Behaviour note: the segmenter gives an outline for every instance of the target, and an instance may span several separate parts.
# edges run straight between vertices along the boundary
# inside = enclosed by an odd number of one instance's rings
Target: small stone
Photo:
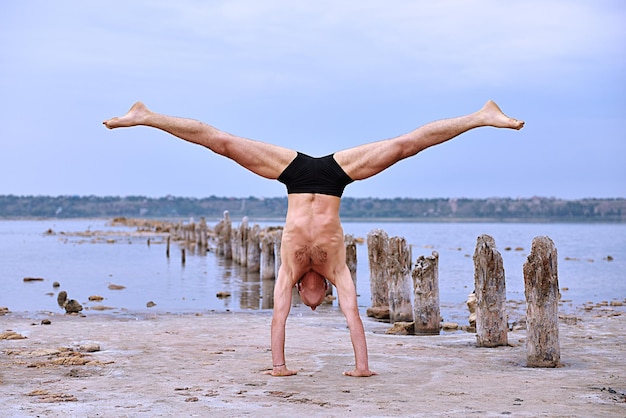
[[[113,290],[122,290],[126,288],[125,286],[113,284],[109,284],[108,287],[108,289]]]
[[[53,282],[53,288],[57,288],[60,287],[60,283],[58,281],[54,281],[56,282]]]
[[[414,322],[395,322],[392,327],[385,332],[386,334],[399,335],[408,335],[414,333]]]
[[[60,291],[57,297],[57,302],[60,307],[63,307],[67,300],[67,292],[65,291]]]
[[[91,295],[93,296],[89,296],[88,299],[90,301],[94,301],[98,302],[103,300],[104,298],[104,297],[97,295]]]
[[[79,348],[80,351],[91,353],[92,352],[96,352],[101,350],[100,345],[96,343],[85,343],[87,344],[80,345]]]
[[[221,291],[216,294],[216,297],[221,299],[230,297],[231,295],[231,293],[229,292]]]
[[[381,306],[377,307],[373,307],[367,308],[367,315],[368,317],[372,317],[376,319],[389,319],[390,316],[389,311],[389,307],[387,306]]]
[[[146,308],[151,308],[157,305],[156,304],[156,303],[152,301],[148,301],[150,302],[147,302],[146,306],[148,307]]]
[[[451,331],[454,330],[458,330],[459,326],[459,324],[454,322],[443,322],[442,327],[443,330]]]
[[[22,280],[25,282],[35,282],[44,281],[44,279],[43,278],[35,277],[26,277]]]
[[[44,319],[41,321],[41,325],[50,325],[51,323],[52,322],[48,319]]]
[[[20,334],[13,331],[6,331],[8,332],[0,333],[0,340],[12,340],[25,339],[27,338]]]
[[[73,299],[69,299],[71,300],[66,301],[64,305],[63,306],[66,312],[66,313],[70,314],[73,313],[77,313],[83,310],[83,308],[81,304],[77,301]]]

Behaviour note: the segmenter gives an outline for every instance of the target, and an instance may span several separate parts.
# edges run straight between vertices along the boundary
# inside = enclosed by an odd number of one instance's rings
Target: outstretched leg
[[[219,130],[202,122],[196,120],[163,115],[150,111],[142,102],[137,102],[131,108],[126,115],[110,119],[102,122],[107,128],[112,129],[121,127],[148,126],[162,130],[186,141],[203,146],[221,155],[231,159],[251,171],[263,177],[271,179],[277,179],[291,161],[295,158],[297,153],[292,150],[266,143],[239,137]]]
[[[432,122],[404,135],[394,138],[363,145],[335,153],[334,158],[347,174],[354,180],[362,180],[377,174],[399,161],[414,155],[427,148],[447,141],[471,129],[487,126],[520,130],[525,122],[510,118],[503,113],[494,101],[490,100],[478,111],[469,115]]]

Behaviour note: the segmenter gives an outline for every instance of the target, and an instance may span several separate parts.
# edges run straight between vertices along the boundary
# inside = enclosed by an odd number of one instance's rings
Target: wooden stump
[[[255,272],[259,272],[260,270],[261,259],[260,236],[260,226],[255,224],[252,228],[249,229],[246,244],[246,264],[248,271]]]
[[[239,264],[240,260],[240,255],[241,249],[240,242],[241,244],[241,239],[240,235],[241,233],[239,228],[234,228],[231,233],[231,242],[232,260],[238,264]]]
[[[386,232],[380,229],[375,229],[370,232],[367,237],[370,272],[371,302],[372,307],[388,306],[388,282],[386,277],[385,267],[386,259],[388,256],[388,236]]]
[[[208,233],[208,229],[205,217],[201,217],[200,223],[198,228],[197,245],[205,251],[206,251],[208,242],[207,243]]]
[[[228,211],[224,211],[223,218],[215,227],[215,232],[217,236],[217,247],[216,251],[217,255],[224,257],[226,259],[232,259],[232,245],[231,241],[232,227],[232,223],[230,219]]]
[[[436,251],[432,251],[432,256],[427,257],[423,256],[419,256],[412,271],[412,275],[414,290],[414,305],[413,309],[415,326],[414,329],[415,334],[439,334],[440,330],[440,306],[438,280],[438,259],[439,255]]]
[[[275,277],[275,265],[276,263],[274,239],[274,233],[266,230],[261,239],[261,266],[260,271],[262,280],[271,279]]]
[[[477,238],[476,250],[473,257],[475,272],[474,276],[476,301],[476,321],[477,343],[479,347],[492,347],[508,345],[508,328],[506,312],[506,293],[505,274],[501,255],[496,248],[495,241],[490,235],[482,235]]]
[[[237,235],[238,239],[237,246],[238,244],[238,263],[242,266],[247,266],[247,243],[249,227],[248,226],[248,217],[243,217],[242,221],[238,229],[239,230]]]
[[[388,287],[389,315],[391,323],[400,322],[409,322],[413,320],[413,311],[411,301],[411,283],[410,274],[411,262],[410,251],[404,238],[398,237],[390,238],[388,247],[389,251],[386,266],[388,281]]]
[[[557,251],[553,242],[548,236],[533,238],[531,251],[523,267],[527,308],[527,339],[526,343],[527,349],[527,367],[558,367],[560,363],[560,352],[558,322],[558,304],[560,296],[558,282],[558,274]]]

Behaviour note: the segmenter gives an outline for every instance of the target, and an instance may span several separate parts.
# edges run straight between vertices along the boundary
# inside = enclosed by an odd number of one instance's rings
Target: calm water
[[[217,257],[211,252],[204,254],[187,254],[185,266],[181,263],[179,246],[172,245],[170,258],[166,258],[166,247],[161,238],[152,238],[148,246],[146,237],[134,237],[127,234],[135,229],[109,226],[107,220],[50,220],[0,221],[0,306],[5,306],[14,312],[62,311],[56,303],[56,292],[63,290],[86,307],[101,305],[116,308],[108,313],[141,312],[188,312],[271,309],[273,281],[261,281],[258,275]],[[564,304],[563,310],[574,309],[587,301],[622,300],[626,299],[626,225],[579,224],[396,223],[344,223],[344,231],[364,239],[372,229],[381,228],[391,236],[403,236],[412,247],[414,261],[420,255],[430,255],[434,249],[440,253],[439,274],[442,315],[446,320],[463,320],[467,317],[465,301],[473,288],[473,254],[477,236],[485,233],[493,236],[503,257],[509,299],[524,300],[522,267],[535,236],[548,235],[555,243],[559,256],[559,281],[563,299],[572,301]],[[357,286],[360,307],[364,310],[370,305],[369,272],[366,243],[357,246],[358,265]],[[107,237],[80,236],[73,234],[86,231],[107,231]],[[43,282],[23,283],[24,277],[43,277]],[[106,299],[100,303],[88,302],[90,295],[100,295]],[[125,290],[108,290],[109,283],[126,286]],[[221,299],[216,297],[217,292],[230,292],[232,297]],[[151,300],[157,304],[149,310],[145,304]],[[62,286],[54,290],[52,284],[56,280]],[[85,310],[85,314],[98,314],[93,310]],[[258,223],[264,227],[278,223]],[[56,234],[45,234],[50,228]],[[323,309],[336,309],[336,305]]]

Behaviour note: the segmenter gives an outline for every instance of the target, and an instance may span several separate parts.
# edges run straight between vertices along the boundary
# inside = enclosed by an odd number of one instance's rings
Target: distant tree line
[[[341,214],[342,219],[381,219],[411,221],[511,221],[612,222],[626,222],[626,198],[569,200],[538,197],[518,199],[508,198],[473,199],[440,198],[424,199],[401,198],[389,199],[347,197],[342,199]],[[89,196],[28,196],[0,195],[0,218],[103,218],[116,217],[175,218],[204,217],[208,220],[220,219],[227,210],[233,219],[247,216],[253,219],[284,219],[287,208],[287,197],[263,198],[256,197],[238,198],[218,197],[194,198],[169,196],[158,198],[152,198],[141,196],[109,197]]]

